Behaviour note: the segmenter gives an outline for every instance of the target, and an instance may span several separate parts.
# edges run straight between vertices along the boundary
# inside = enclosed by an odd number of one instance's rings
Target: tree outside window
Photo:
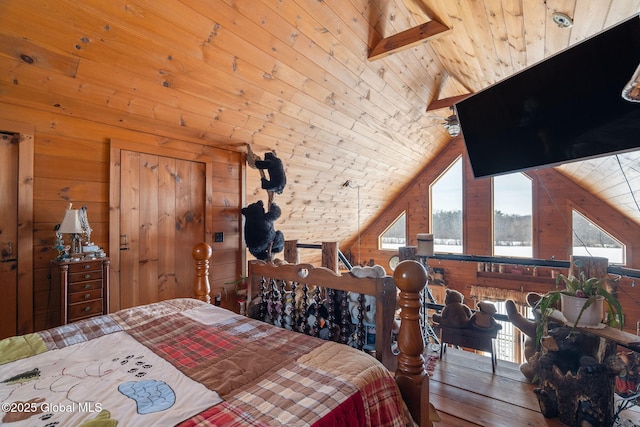
[[[407,245],[406,230],[406,214],[405,211],[380,235],[380,249],[391,249],[396,250],[400,247]]]
[[[574,209],[572,213],[573,247],[572,255],[581,256],[589,256],[606,257],[613,264],[625,264],[625,246],[604,230],[589,220],[583,215]]]
[[[530,178],[521,173],[493,177],[493,199],[494,213],[493,218],[494,256],[533,257],[532,236],[532,184]]]
[[[431,224],[432,231],[434,238],[434,248],[435,252],[457,253],[463,253],[463,243],[462,239],[463,233],[462,215],[463,195],[462,158],[458,158],[445,172],[432,183],[431,188],[431,209],[432,213]]]

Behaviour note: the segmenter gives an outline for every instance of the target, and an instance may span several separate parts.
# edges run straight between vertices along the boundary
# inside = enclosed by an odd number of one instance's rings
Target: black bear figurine
[[[273,254],[280,252],[284,249],[284,237],[282,232],[274,229],[273,222],[279,218],[281,214],[280,208],[274,203],[271,204],[268,212],[265,212],[263,203],[261,200],[244,207],[241,211],[245,218],[245,224],[244,228],[245,236],[245,242],[251,254],[258,259],[266,261],[271,261]]]
[[[281,195],[286,185],[286,175],[282,161],[278,158],[274,152],[266,152],[263,160],[255,160],[255,167],[261,170],[267,170],[269,175],[269,180],[265,176],[261,180],[261,188],[270,192],[274,192]]]

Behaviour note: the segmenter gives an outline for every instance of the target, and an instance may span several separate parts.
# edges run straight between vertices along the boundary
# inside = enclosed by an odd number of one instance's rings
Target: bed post
[[[286,240],[285,243],[283,256],[285,261],[290,264],[299,264],[299,254],[297,246],[298,244],[298,240]]]
[[[337,273],[339,269],[338,258],[338,246],[337,242],[322,242],[321,246],[322,256],[322,266],[331,270]]]
[[[195,245],[192,251],[192,256],[195,261],[195,272],[196,278],[194,288],[194,293],[196,298],[207,303],[210,303],[210,292],[211,290],[208,277],[209,273],[209,260],[212,255],[212,247],[206,243],[202,242]]]
[[[424,344],[420,322],[421,299],[420,294],[427,282],[427,272],[421,264],[412,260],[406,260],[397,265],[393,275],[396,286],[400,289],[399,300],[401,323],[397,341],[399,351],[397,368],[395,373],[397,382],[403,397],[415,421],[422,427],[429,425],[429,415],[428,392],[429,378],[426,372],[423,353],[424,349]]]

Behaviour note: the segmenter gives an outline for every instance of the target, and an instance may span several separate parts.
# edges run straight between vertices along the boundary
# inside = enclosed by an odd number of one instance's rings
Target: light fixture
[[[69,207],[66,211],[61,223],[57,230],[57,233],[64,234],[71,234],[71,255],[76,256],[81,255],[80,236],[84,231],[81,219],[80,211],[72,209],[72,205],[70,202]]]
[[[461,129],[457,115],[453,114],[446,119],[445,128],[449,134],[450,136],[454,137],[458,136],[461,130]]]
[[[566,14],[561,12],[555,12],[552,15],[553,22],[556,23],[558,27],[563,28],[568,28],[572,27],[573,23],[573,19]]]
[[[461,128],[459,120],[455,110],[454,106],[450,106],[451,114],[445,118],[440,116],[434,115],[428,117],[439,120],[440,123],[429,125],[428,127],[436,126],[440,126],[442,125],[451,137],[456,137],[461,133]]]
[[[622,98],[628,101],[633,102],[640,102],[640,64],[636,69],[633,75],[630,80],[625,86],[622,92]]]

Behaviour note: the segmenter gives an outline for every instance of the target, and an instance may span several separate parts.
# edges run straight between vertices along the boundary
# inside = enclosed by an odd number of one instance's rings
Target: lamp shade
[[[429,257],[434,255],[434,249],[433,234],[421,233],[417,234],[418,245],[417,248],[417,256],[425,256]]]
[[[71,209],[67,209],[63,219],[58,230],[59,233],[70,233],[68,234],[79,233],[77,234],[83,233],[83,229],[81,224],[79,210]]]

